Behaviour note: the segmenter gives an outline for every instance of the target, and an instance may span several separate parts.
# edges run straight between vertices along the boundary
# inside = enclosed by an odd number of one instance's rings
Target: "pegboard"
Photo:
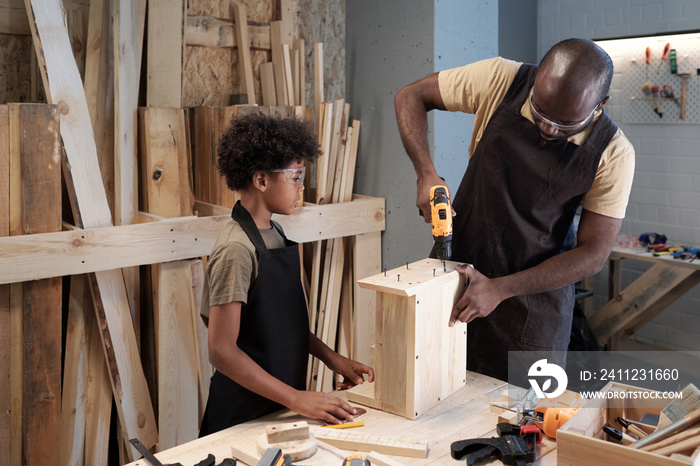
[[[608,53],[613,61],[615,71],[611,88],[612,99],[608,105],[619,105],[619,120],[623,123],[667,124],[700,123],[700,77],[697,73],[700,68],[700,33],[692,33],[622,39],[600,40],[594,41]],[[644,95],[641,87],[645,83],[656,85],[661,89],[664,84],[670,84],[676,99],[665,98],[660,94],[649,97]],[[669,58],[661,59],[666,43],[676,51],[677,74],[671,74]],[[686,80],[685,118],[680,120],[681,76],[682,72],[690,75]],[[646,48],[651,48],[650,63],[646,64]],[[658,105],[662,118],[654,110],[654,105]]]

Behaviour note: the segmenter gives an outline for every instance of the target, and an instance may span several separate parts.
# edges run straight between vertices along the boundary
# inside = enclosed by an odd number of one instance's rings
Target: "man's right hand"
[[[416,205],[423,214],[424,220],[427,223],[431,223],[431,216],[430,193],[431,188],[438,185],[447,186],[446,182],[441,178],[435,174],[435,175],[421,177],[418,181],[417,192],[417,198]],[[454,217],[456,212],[452,209],[451,215]],[[448,196],[452,197],[448,187]]]

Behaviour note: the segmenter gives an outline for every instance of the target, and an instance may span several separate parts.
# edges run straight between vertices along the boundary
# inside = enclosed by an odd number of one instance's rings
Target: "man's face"
[[[539,70],[529,97],[533,118],[543,139],[549,141],[565,139],[586,129],[593,120],[594,111],[601,109],[607,101],[607,97],[602,101],[598,101],[597,83],[593,82],[588,84],[581,92],[574,92],[560,85],[553,72],[546,70]]]

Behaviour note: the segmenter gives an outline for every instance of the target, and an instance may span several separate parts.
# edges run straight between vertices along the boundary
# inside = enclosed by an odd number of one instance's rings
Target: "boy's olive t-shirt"
[[[204,322],[208,324],[210,306],[219,305],[239,301],[245,304],[247,301],[248,291],[258,275],[258,262],[253,244],[237,222],[231,221],[221,230],[209,259],[204,278],[201,312]],[[260,233],[265,244],[268,249],[274,249],[285,247],[285,241],[275,227],[267,230],[259,229]]]

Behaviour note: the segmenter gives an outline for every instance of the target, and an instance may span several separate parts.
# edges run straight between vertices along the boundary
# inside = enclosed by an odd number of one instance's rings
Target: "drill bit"
[[[443,271],[446,272],[446,261],[443,261]]]

